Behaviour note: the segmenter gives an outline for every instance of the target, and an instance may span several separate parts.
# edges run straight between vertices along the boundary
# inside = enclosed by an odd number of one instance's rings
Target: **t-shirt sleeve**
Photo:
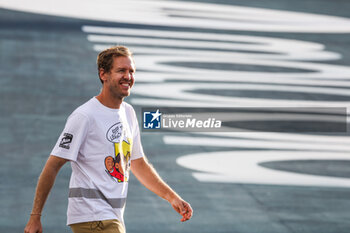
[[[140,136],[140,132],[137,118],[134,110],[132,108],[133,120],[135,124],[133,126],[133,143],[132,147],[131,160],[134,160],[139,158],[144,157],[144,153],[142,145]]]
[[[56,144],[51,153],[52,155],[73,161],[76,161],[80,148],[86,137],[88,130],[88,119],[85,115],[78,113],[73,113],[67,120],[65,127],[60,136]]]

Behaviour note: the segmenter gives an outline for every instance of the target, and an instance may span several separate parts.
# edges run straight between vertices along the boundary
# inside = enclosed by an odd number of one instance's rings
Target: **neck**
[[[123,100],[123,98],[115,98],[109,95],[102,90],[100,94],[97,96],[96,97],[100,102],[100,103],[109,108],[118,109],[119,109],[121,104]]]

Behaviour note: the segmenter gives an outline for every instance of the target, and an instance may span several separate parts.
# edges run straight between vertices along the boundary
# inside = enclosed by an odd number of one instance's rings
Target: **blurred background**
[[[0,232],[23,232],[31,210],[37,179],[46,160],[64,126],[67,116],[78,106],[99,93],[101,85],[97,75],[96,56],[102,50],[113,45],[126,45],[134,52],[137,70],[135,86],[126,101],[133,105],[141,119],[141,106],[166,107],[295,107],[347,108],[350,102],[350,48],[350,2],[343,0],[265,0],[261,1],[219,0],[167,1],[156,0],[46,1],[0,0],[0,134],[0,187]],[[170,205],[139,184],[135,177],[131,177],[125,219],[127,232],[237,232],[241,233],[328,232],[349,232],[350,224],[350,169],[350,140],[347,133],[299,133],[287,132],[175,133],[142,133],[143,146],[148,158],[166,182],[191,203],[195,213],[193,219],[183,224]],[[66,212],[70,167],[67,163],[60,172],[46,204],[42,218],[44,232],[53,233],[71,232],[66,225]]]

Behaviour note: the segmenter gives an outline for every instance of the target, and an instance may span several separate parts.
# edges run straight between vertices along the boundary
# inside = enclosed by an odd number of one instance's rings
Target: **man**
[[[67,223],[74,233],[87,233],[96,230],[107,233],[112,232],[125,232],[123,217],[129,178],[130,169],[142,184],[155,193],[169,202],[176,211],[182,215],[181,221],[188,221],[192,216],[191,206],[169,187],[159,176],[154,169],[148,162],[143,152],[136,115],[132,107],[122,100],[130,94],[130,90],[134,84],[135,65],[130,51],[126,47],[116,46],[101,52],[98,56],[97,62],[99,77],[103,86],[98,96],[94,97],[76,109],[69,117],[63,131],[42,171],[38,181],[32,212],[24,232],[29,233],[43,232],[40,219],[42,210],[49,193],[54,183],[55,178],[60,169],[67,161],[71,161],[72,173],[69,188],[69,198],[67,216]],[[111,176],[111,171],[116,164],[122,176]]]

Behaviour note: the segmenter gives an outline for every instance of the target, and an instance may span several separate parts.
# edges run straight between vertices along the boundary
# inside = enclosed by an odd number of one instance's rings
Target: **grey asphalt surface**
[[[78,106],[99,92],[100,86],[95,67],[96,52],[92,49],[92,45],[81,30],[83,24],[138,28],[147,28],[152,26],[98,22],[41,15],[12,11],[0,8],[0,106],[1,110],[0,121],[0,156],[1,160],[0,167],[0,232],[22,232],[30,213],[37,179],[45,162],[65,123],[67,116]],[[225,149],[209,147],[165,145],[162,139],[163,133],[151,133],[142,135],[144,149],[150,160],[160,174],[182,197],[190,202],[195,212],[192,221],[180,224],[180,217],[172,209],[170,205],[139,184],[135,177],[131,178],[125,217],[127,232],[209,232],[266,233],[303,232],[311,233],[350,232],[350,189],[344,188],[310,187],[209,183],[199,182],[192,177],[191,171],[176,164],[176,157],[190,153],[217,151]],[[42,219],[44,229],[46,233],[71,232],[66,225],[66,212],[70,166],[65,164],[57,178],[55,185],[47,201]],[[350,17],[350,3],[346,1],[285,1],[244,1],[220,1],[226,4],[249,5],[249,6],[337,15],[345,17]],[[343,58],[329,63],[346,65],[350,63],[349,34],[324,35],[314,34],[249,32],[233,32],[239,34],[270,36],[319,42],[325,44],[328,50],[342,54]],[[270,164],[264,166],[285,170],[330,176],[350,177],[347,166],[343,163],[332,163],[332,170],[325,169],[322,162],[311,166],[302,162]],[[139,111],[142,106],[134,106]],[[171,28],[163,28],[169,30],[176,30]]]

